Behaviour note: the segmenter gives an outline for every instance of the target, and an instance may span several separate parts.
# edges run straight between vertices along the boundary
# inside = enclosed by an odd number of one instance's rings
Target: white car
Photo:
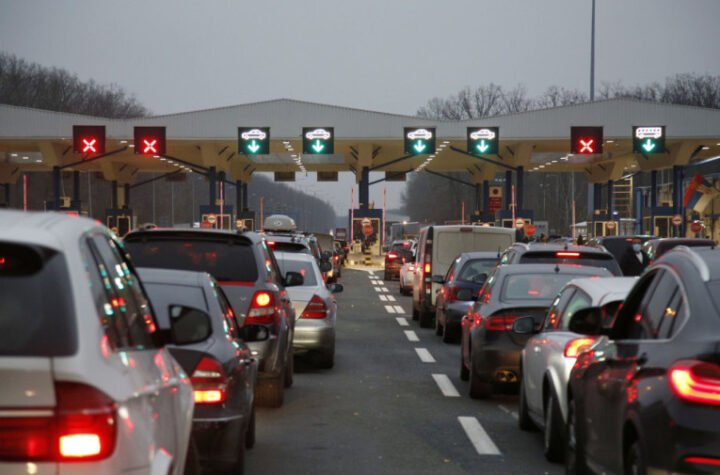
[[[193,391],[188,377],[164,347],[166,333],[159,331],[142,287],[121,246],[106,228],[89,219],[73,217],[58,213],[28,213],[0,210],[0,382],[0,471],[3,475],[22,474],[182,474],[186,465],[193,413]]]
[[[594,338],[568,331],[568,325],[571,317],[578,310],[589,307],[601,307],[608,318],[607,325],[637,279],[633,277],[611,277],[607,278],[578,278],[567,283],[560,291],[550,307],[540,331],[528,340],[522,352],[521,360],[519,425],[522,430],[529,430],[536,426],[544,430],[544,452],[549,461],[561,461],[564,454],[565,444],[565,425],[567,413],[567,387],[569,375],[578,354],[594,344]]]
[[[303,285],[288,287],[286,290],[296,313],[296,320],[293,344],[294,354],[311,353],[315,358],[317,366],[326,369],[334,367],[335,343],[335,331],[337,312],[337,304],[333,294],[343,291],[343,286],[339,284],[325,284],[316,260],[310,255],[306,254],[282,252],[275,252],[275,256],[283,275],[289,272],[296,272],[302,275],[304,280]]]
[[[417,265],[416,261],[410,261],[404,263],[401,268],[399,274],[399,288],[400,294],[405,295],[411,295],[412,293],[414,275]]]

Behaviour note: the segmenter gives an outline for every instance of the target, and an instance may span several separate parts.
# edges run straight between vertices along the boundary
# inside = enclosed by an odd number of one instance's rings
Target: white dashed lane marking
[[[382,291],[386,293],[390,292],[389,291],[387,287],[382,287]]]
[[[387,313],[393,314],[397,313],[393,307],[394,306],[389,305],[385,305],[385,309]]]
[[[412,342],[417,342],[420,340],[419,339],[416,333],[412,330],[406,330],[404,332],[408,340]]]
[[[436,361],[435,359],[426,348],[415,348],[415,350],[418,356],[423,363],[435,363]]]
[[[400,306],[399,305],[395,305],[394,308],[396,313],[403,314],[405,313],[404,309]]]
[[[463,416],[457,418],[479,455],[501,455],[501,452],[481,425],[477,418],[473,417],[461,417]]]
[[[391,295],[387,295],[387,297],[386,295],[387,301],[394,302],[396,302],[396,298],[395,297]]]
[[[432,376],[441,391],[444,396],[449,397],[460,397],[459,393],[447,375],[443,374],[432,374]]]
[[[396,317],[396,320],[400,326],[404,326],[405,327],[409,326],[408,320],[402,317]]]
[[[380,300],[384,302],[387,302],[388,300],[387,296],[383,294],[379,294],[381,295],[378,295]]]
[[[517,420],[518,418],[518,414],[516,411],[512,411],[504,406],[502,405],[497,406],[504,412],[511,416],[512,417]]]
[[[383,291],[382,290],[381,287],[374,287],[374,290],[379,293]]]

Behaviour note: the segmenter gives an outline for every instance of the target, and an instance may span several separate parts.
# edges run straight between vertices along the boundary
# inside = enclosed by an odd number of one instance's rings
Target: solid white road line
[[[425,348],[415,348],[415,350],[422,363],[435,363],[436,361],[429,351]]]
[[[476,417],[464,417],[457,417],[459,421],[479,455],[501,455],[501,452],[484,429]]]
[[[385,305],[385,311],[391,314],[395,314],[396,312],[392,305]]]
[[[412,330],[406,330],[404,332],[408,340],[412,342],[417,342],[420,340],[419,339],[416,333]]]
[[[384,302],[387,302],[388,300],[387,296],[383,294],[380,294],[378,295],[380,300]]]
[[[394,302],[396,302],[396,298],[395,297],[391,295],[387,295],[387,301]]]
[[[409,326],[408,320],[402,317],[396,317],[396,320],[400,326],[405,326],[405,327]]]
[[[432,374],[432,376],[441,391],[444,396],[449,397],[460,397],[459,393],[447,375],[443,374]]]
[[[504,406],[502,405],[497,406],[504,412],[511,416],[512,417],[517,420],[518,418],[518,414],[516,411],[512,411]]]
[[[402,306],[396,305],[395,304],[394,308],[396,312],[397,313],[402,314],[406,313],[405,312]]]

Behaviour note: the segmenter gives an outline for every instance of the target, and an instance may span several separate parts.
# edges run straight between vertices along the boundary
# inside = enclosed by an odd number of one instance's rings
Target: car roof
[[[659,245],[665,243],[681,243],[680,246],[683,243],[707,243],[708,246],[714,245],[714,240],[707,238],[697,238],[675,237],[670,237],[668,238],[661,238],[653,239],[646,241],[646,244],[650,243],[652,245]]]
[[[240,233],[233,232],[225,230],[211,229],[175,228],[156,228],[148,230],[136,230],[132,231],[125,236],[123,240],[140,240],[144,238],[163,237],[171,237],[184,236],[188,238],[200,237],[219,238],[225,237],[232,238],[236,238],[240,241],[248,241],[255,243],[262,241],[263,237],[257,233],[249,231]]]
[[[571,280],[566,286],[572,285],[581,289],[588,294],[597,305],[602,305],[610,301],[622,299],[626,296],[637,280],[637,277],[607,277],[603,278],[579,278]]]
[[[299,253],[295,252],[291,252],[275,251],[274,254],[277,260],[291,260],[309,262],[314,262],[315,260],[314,256],[310,254]]]
[[[701,278],[704,282],[720,280],[720,252],[714,247],[690,247],[681,245],[674,248],[661,256],[654,264],[660,264],[664,263],[672,265],[672,263],[679,260],[688,261],[698,270]]]
[[[459,257],[464,260],[477,259],[498,259],[498,251],[474,251],[472,252],[467,252],[461,253]]]
[[[481,230],[489,232],[487,233],[500,234],[508,234],[515,235],[515,229],[511,228],[507,228],[496,226],[470,225],[432,225],[427,227],[428,229],[432,227],[434,231],[458,231],[462,229],[472,228],[474,230]]]
[[[600,267],[573,265],[575,264],[551,264],[505,264],[499,266],[497,272],[504,274],[541,274],[545,273],[549,274],[558,273],[565,274],[592,275],[605,274],[609,276],[613,275],[607,269]]]
[[[591,254],[608,254],[609,252],[604,249],[591,246],[581,245],[573,245],[561,243],[541,243],[533,242],[531,243],[516,243],[512,246],[522,247],[526,252],[539,251],[566,251],[579,252]]]
[[[93,229],[106,230],[106,228],[94,220],[83,217],[72,216],[57,212],[27,212],[11,210],[0,210],[0,240],[17,242],[23,244],[36,245],[61,251],[71,243],[76,243],[84,234]]]
[[[141,267],[137,269],[139,276],[143,283],[167,284],[193,286],[199,287],[203,286],[205,282],[209,281],[213,278],[207,272],[198,272],[183,270],[176,270]]]

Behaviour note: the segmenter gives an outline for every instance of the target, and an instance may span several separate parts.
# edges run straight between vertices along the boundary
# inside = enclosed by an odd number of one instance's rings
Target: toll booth
[[[59,211],[68,212],[66,211],[76,212],[81,215],[81,201],[77,201],[73,200],[69,197],[64,196],[60,197],[60,201],[56,203],[54,200],[47,200],[44,202],[45,210],[48,211]]]
[[[106,209],[106,226],[112,230],[116,235],[122,237],[136,227],[137,223],[137,217],[133,215],[132,210],[127,208],[122,209]]]
[[[650,216],[644,216],[642,224],[642,232],[659,237],[673,237],[674,227],[672,223],[673,209],[670,207],[662,206],[664,207],[656,207],[651,209]]]
[[[350,211],[351,222],[349,223],[353,230],[353,239],[360,242],[361,249],[364,254],[377,256],[381,255],[383,220],[383,211],[380,209],[355,209]]]
[[[472,224],[476,225],[489,226],[495,226],[499,223],[496,223],[494,214],[488,213],[477,213],[472,216]]]
[[[252,231],[256,230],[256,217],[254,211],[244,210],[246,211],[238,211],[236,218],[236,230],[246,229]]]
[[[523,222],[523,225],[532,223],[534,219],[534,210],[525,210],[521,209],[516,212],[513,221],[513,214],[511,210],[500,210],[496,212],[494,221],[497,226],[508,228],[513,228],[517,227],[517,221],[522,218]]]
[[[216,229],[234,230],[236,225],[234,211],[234,207],[231,205],[226,205],[222,207],[222,214],[221,211],[221,207],[217,205],[200,205],[200,219],[201,223],[209,223],[209,228]]]

